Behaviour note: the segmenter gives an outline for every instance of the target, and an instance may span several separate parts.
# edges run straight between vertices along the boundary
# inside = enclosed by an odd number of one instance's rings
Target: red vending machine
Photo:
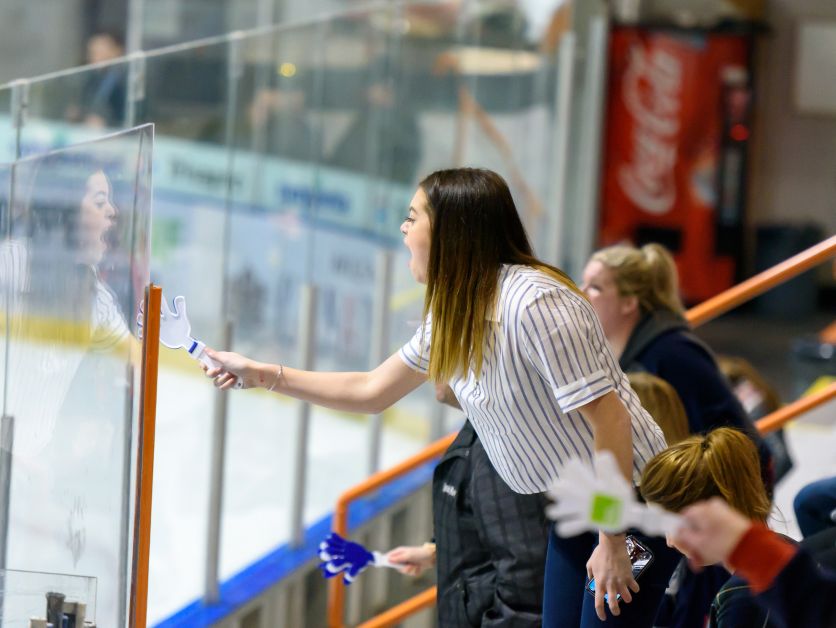
[[[599,245],[603,246],[625,241],[639,245],[655,240],[672,250],[679,269],[683,294],[687,302],[701,301],[733,285],[741,258],[744,220],[747,149],[750,136],[751,98],[751,55],[754,39],[750,32],[717,32],[616,25],[611,33]]]

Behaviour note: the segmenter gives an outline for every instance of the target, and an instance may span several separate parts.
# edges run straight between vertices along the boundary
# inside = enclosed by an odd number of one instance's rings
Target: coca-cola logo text
[[[676,140],[680,125],[679,113],[681,108],[682,64],[675,56],[659,48],[654,48],[648,52],[641,44],[631,48],[629,63],[622,81],[622,95],[623,101],[634,122],[631,161],[619,168],[618,181],[623,191],[633,203],[645,212],[656,215],[665,214],[671,210],[676,199],[676,189],[674,176],[677,148]]]

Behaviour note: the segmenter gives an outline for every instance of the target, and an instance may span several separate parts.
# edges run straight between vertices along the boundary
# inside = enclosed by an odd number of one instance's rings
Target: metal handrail
[[[350,504],[365,495],[376,490],[385,484],[407,473],[444,453],[457,436],[453,433],[438,440],[420,452],[389,469],[374,474],[364,481],[341,494],[336,503],[332,527],[334,531],[342,536],[347,536],[348,530],[348,508]],[[344,590],[344,585],[341,578],[332,578],[329,589],[328,624],[329,628],[341,628],[343,624]]]
[[[808,270],[832,257],[836,257],[836,235],[829,238],[725,291],[688,310],[685,316],[692,327],[698,327],[780,284]]]
[[[756,422],[756,426],[761,433],[766,433],[774,431],[780,428],[790,421],[807,412],[833,399],[836,399],[836,381],[825,387],[824,389],[818,392],[801,398],[779,409]]]
[[[393,607],[371,619],[359,625],[358,628],[382,628],[393,625],[414,614],[424,609],[435,605],[437,597],[437,587],[433,586],[400,604]]]
[[[737,306],[810,269],[831,257],[836,257],[836,236],[833,236],[686,311],[686,317],[693,328],[716,318]],[[836,383],[832,383],[819,392],[800,399],[781,408],[756,422],[756,426],[761,433],[767,433],[778,429],[799,416],[831,400],[836,398]],[[434,603],[437,592],[436,587],[432,587],[361,624],[360,628],[383,628],[394,624]],[[329,627],[336,628],[342,626],[343,590],[341,581],[334,579],[329,606]],[[341,534],[347,533],[346,516],[348,503],[357,497],[348,497],[367,484],[363,483],[343,494],[337,504],[338,509],[342,506],[343,512],[335,511],[335,531]],[[375,483],[373,488],[361,491],[357,496],[378,488],[382,484],[413,468],[418,464],[398,472],[403,464],[369,478],[369,482],[377,477],[387,475],[388,479]],[[455,435],[451,435],[428,447],[435,452],[442,442],[450,443]],[[423,451],[407,461],[422,457],[425,462],[438,454],[423,457]],[[337,529],[338,520],[343,527]]]

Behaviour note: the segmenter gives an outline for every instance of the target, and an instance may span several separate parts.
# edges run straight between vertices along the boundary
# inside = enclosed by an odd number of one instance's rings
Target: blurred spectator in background
[[[66,118],[73,122],[81,122],[88,126],[98,128],[119,126],[124,121],[127,86],[127,74],[125,64],[118,63],[87,71],[78,104],[67,108]],[[123,57],[125,53],[124,40],[121,34],[113,31],[102,31],[91,35],[86,44],[86,64],[101,64]]]
[[[836,527],[836,476],[809,483],[801,489],[794,500],[794,508],[799,526],[805,538],[809,537],[828,529]]]
[[[247,147],[257,152],[302,161],[311,161],[315,156],[317,145],[316,136],[306,116],[305,107],[306,97],[305,92],[300,84],[261,89],[256,91],[247,109],[243,127],[238,130],[235,144],[240,147]]]
[[[778,410],[782,405],[780,398],[774,387],[770,385],[750,363],[742,358],[729,356],[718,356],[718,366],[731,385],[734,392],[750,419],[754,422]],[[783,428],[764,435],[763,437],[772,454],[774,463],[774,474],[776,483],[792,469],[793,463],[787,447]]]
[[[646,372],[633,372],[627,374],[630,385],[638,396],[641,403],[664,433],[667,444],[671,446],[687,438],[690,434],[688,426],[687,416],[681,400],[673,387],[662,379]]]
[[[599,318],[608,341],[624,372],[645,371],[664,379],[676,390],[685,408],[691,433],[704,433],[715,428],[727,426],[743,430],[757,444],[761,454],[765,483],[770,491],[774,481],[770,451],[719,368],[713,353],[690,329],[679,294],[678,274],[672,255],[662,245],[651,243],[638,248],[627,245],[616,245],[599,250],[592,255],[583,272],[583,288]]]
[[[421,135],[417,113],[406,103],[398,101],[394,87],[386,82],[378,81],[368,86],[365,92],[365,103],[360,106],[350,126],[326,161],[335,167],[357,171],[391,181],[407,184],[414,183],[421,156]]]

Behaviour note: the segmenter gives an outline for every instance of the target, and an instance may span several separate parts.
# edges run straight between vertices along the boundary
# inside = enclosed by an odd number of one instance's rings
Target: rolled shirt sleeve
[[[548,383],[562,412],[569,413],[614,390],[614,383],[601,363],[595,345],[590,322],[582,309],[566,307],[566,299],[557,299],[553,291],[546,291],[531,301],[521,316],[523,350],[541,377]]]
[[[431,318],[428,316],[424,322],[418,329],[412,339],[408,342],[400,349],[399,354],[402,361],[408,366],[414,370],[424,374],[428,374],[429,364],[431,330]]]

